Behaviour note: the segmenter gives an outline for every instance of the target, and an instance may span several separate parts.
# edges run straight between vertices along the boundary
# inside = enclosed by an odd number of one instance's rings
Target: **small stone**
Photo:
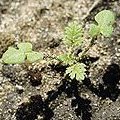
[[[4,88],[0,86],[0,91],[4,90],[2,89]]]
[[[20,94],[23,93],[24,89],[22,86],[18,85],[16,85],[17,92]]]
[[[120,39],[119,40],[118,38],[117,43],[120,43]]]
[[[116,56],[119,57],[120,55],[120,53],[116,53]]]

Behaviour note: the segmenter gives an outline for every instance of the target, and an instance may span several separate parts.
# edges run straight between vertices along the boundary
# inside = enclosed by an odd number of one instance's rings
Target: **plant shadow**
[[[84,98],[80,97],[78,89],[79,82],[75,80],[70,81],[72,82],[66,80],[66,79],[62,81],[62,85],[59,86],[57,90],[58,91],[52,91],[48,92],[48,98],[46,100],[47,103],[51,103],[49,102],[53,101],[61,95],[62,93],[63,92],[67,94],[67,97],[72,98],[71,107],[72,105],[72,107],[75,111],[77,117],[81,117],[82,119],[83,120],[91,120],[92,115],[91,112],[92,107],[90,105],[91,101],[87,99],[82,99]]]
[[[16,112],[16,116],[15,114],[17,120],[33,120],[37,119],[37,115],[41,115],[42,116],[44,120],[50,120],[53,116],[54,115],[53,111],[49,108],[47,104],[45,104],[40,95],[34,95],[36,96],[31,96],[29,102],[23,103],[20,105]]]
[[[54,116],[53,109],[47,106],[49,106],[51,102],[55,100],[64,93],[68,96],[67,97],[72,99],[71,106],[75,111],[76,115],[78,118],[82,118],[82,120],[91,120],[92,114],[91,115],[92,107],[90,105],[91,101],[87,99],[80,97],[79,93],[79,82],[75,80],[68,81],[70,80],[67,79],[69,79],[67,75],[66,78],[62,80],[60,85],[58,86],[56,90],[49,91],[47,94],[48,96],[43,102],[42,99],[40,95],[32,96],[29,103],[25,103],[21,104],[19,108],[17,109],[16,116],[17,120],[32,120],[30,119],[35,120],[38,114],[43,116],[43,120],[49,120]],[[49,66],[52,68],[50,69],[56,72],[59,72],[62,77],[64,73],[67,66],[62,66],[61,64],[55,65],[54,64]],[[88,58],[84,58],[85,64],[89,65],[89,64],[94,62],[98,60],[100,58],[96,58],[86,57]],[[84,80],[87,81],[84,83],[88,83],[88,81]],[[90,87],[89,85],[88,88]],[[34,101],[33,99],[34,97]]]
[[[90,105],[91,101],[87,99],[83,99],[83,98],[79,96],[78,85],[78,81],[74,80],[70,82],[71,81],[63,80],[62,79],[62,84],[58,87],[56,91],[54,90],[50,91],[47,93],[48,95],[47,99],[44,101],[43,101],[41,96],[39,95],[31,96],[29,102],[25,103],[22,103],[19,107],[16,112],[16,119],[19,120],[33,120],[37,119],[37,116],[40,115],[43,117],[43,120],[51,120],[54,115],[53,109],[52,109],[49,107],[48,107],[52,101],[56,100],[63,92],[67,94],[67,97],[72,98],[71,107],[75,110],[76,116],[83,118],[81,119],[84,120],[91,120],[92,115],[91,112],[92,107]]]
[[[89,89],[99,97],[101,97],[103,99],[109,98],[110,100],[115,101],[116,101],[116,100],[118,97],[120,93],[120,90],[118,86],[120,78],[120,67],[116,64],[112,64],[108,66],[106,71],[102,78],[103,82],[103,84],[99,83],[98,87],[95,87],[91,82],[89,78],[86,78],[83,82],[83,84],[87,86],[88,90]]]

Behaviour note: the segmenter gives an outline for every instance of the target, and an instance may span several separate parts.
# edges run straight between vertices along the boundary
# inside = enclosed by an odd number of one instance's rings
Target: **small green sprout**
[[[81,47],[81,46],[83,42],[83,31],[82,26],[81,26],[76,22],[73,22],[69,23],[68,27],[65,28],[65,32],[63,40],[63,42],[66,46],[68,49],[67,53],[65,53],[61,55],[58,56],[58,59],[64,63],[64,64],[69,65],[66,70],[66,74],[69,74],[70,78],[72,79],[76,78],[76,80],[84,80],[85,76],[86,72],[85,74],[86,69],[85,68],[85,64],[81,63],[78,63],[76,56],[74,54],[74,49],[77,47]]]
[[[21,43],[20,43],[17,45],[18,49],[17,49],[13,47],[9,47],[7,51],[3,54],[2,59],[3,62],[9,64],[20,64],[25,62],[26,61],[27,61],[31,63],[36,61],[39,60],[43,59],[43,57],[42,53],[37,52],[33,51],[32,50],[32,44],[28,42],[23,43],[25,42]]]
[[[69,75],[71,79],[82,80],[86,79],[85,78],[86,73],[86,65],[84,63],[80,62],[83,58],[84,57],[85,57],[87,52],[93,44],[95,39],[93,38],[101,34],[106,37],[110,37],[110,34],[111,36],[113,30],[113,26],[112,26],[115,20],[115,16],[114,16],[113,12],[112,12],[108,10],[104,10],[100,12],[95,16],[96,23],[98,24],[92,24],[89,32],[92,37],[91,41],[87,48],[85,49],[80,53],[76,56],[74,55],[75,51],[75,49],[81,47],[83,43],[83,33],[84,33],[82,28],[77,22],[73,22],[68,24],[68,27],[65,28],[65,34],[63,39],[63,43],[66,45],[68,52],[63,54],[59,56],[58,55],[58,59],[67,65],[69,66],[66,69],[66,74],[68,74]]]
[[[91,48],[94,42],[96,36],[100,35],[101,34],[106,37],[110,37],[113,31],[113,23],[115,22],[115,18],[114,13],[108,10],[104,10],[100,12],[95,16],[95,18],[96,24],[92,24],[90,28],[89,33],[90,34],[92,38],[87,48],[86,49],[82,49],[84,32],[81,25],[80,25],[76,22],[72,22],[68,24],[68,25],[65,29],[65,33],[64,35],[63,42],[65,45],[67,49],[66,53],[60,55],[56,57],[47,56],[50,57],[50,58],[58,60],[68,66],[66,69],[65,75],[69,75],[71,79],[82,80],[84,80],[86,75],[86,65],[83,63],[82,62],[83,58],[87,55],[87,51]],[[2,62],[9,64],[18,64],[23,63],[26,61],[30,62],[30,63],[43,59],[43,54],[32,50],[32,44],[28,42],[24,42],[17,45],[17,49],[13,47],[9,47],[7,51],[3,54],[2,58]],[[81,48],[82,50],[83,51],[77,54],[79,55],[75,55],[75,50],[79,48]]]
[[[91,24],[91,26],[90,31],[89,31],[91,36],[93,37],[99,35],[100,33],[104,36],[106,37],[110,37],[113,31],[113,24],[115,21],[115,16],[113,12],[109,10],[104,10],[100,12],[95,16],[95,22],[96,20],[97,24]]]

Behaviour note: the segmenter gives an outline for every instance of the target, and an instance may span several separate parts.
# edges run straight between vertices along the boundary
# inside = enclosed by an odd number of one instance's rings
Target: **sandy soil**
[[[51,61],[46,64],[42,63],[34,63],[27,68],[25,65],[10,65],[0,64],[0,120],[120,120],[120,75],[120,7],[120,0],[102,0],[89,14],[88,13],[92,5],[96,2],[93,0],[1,0],[0,3],[0,58],[10,45],[16,46],[19,42],[24,41],[30,41],[33,45],[34,50],[38,51],[42,51],[46,55],[57,55],[61,53],[65,52],[65,47],[62,42],[62,38],[65,26],[71,21],[76,20],[83,25],[84,24],[86,29],[88,29],[90,24],[93,20],[94,15],[99,11],[103,9],[110,9],[116,13],[116,18],[115,29],[113,34],[111,38],[105,38],[101,37],[97,39],[94,46],[88,51],[89,57],[84,60],[85,64],[89,66],[88,72],[89,72],[88,78],[83,81],[83,83],[76,81],[72,81],[65,79],[62,77],[65,70],[65,66],[60,65],[55,61]],[[83,20],[82,20],[87,14],[88,16]]]

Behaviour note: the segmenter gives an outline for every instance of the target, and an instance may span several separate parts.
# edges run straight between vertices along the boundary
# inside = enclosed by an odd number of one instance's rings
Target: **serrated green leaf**
[[[100,34],[100,30],[99,26],[95,25],[96,24],[91,24],[90,28],[89,33],[92,37],[96,36]]]
[[[2,59],[3,62],[9,64],[18,64],[23,63],[25,59],[25,55],[24,52],[22,52],[12,47],[9,47],[7,51],[3,54]]]
[[[76,75],[75,72],[70,72],[69,75],[71,79],[74,79]]]
[[[100,12],[95,16],[95,19],[99,25],[112,25],[113,24],[115,20],[115,16],[113,12],[109,10],[104,10]]]
[[[85,68],[85,64],[81,63],[77,63],[71,66],[66,69],[66,74],[69,74],[70,78],[72,79],[76,78],[76,80],[84,80],[86,73],[85,74],[86,69]]]
[[[70,54],[66,54],[68,53],[60,55],[57,57],[57,58],[65,64],[67,65],[68,63],[70,65],[74,63],[75,61],[74,56]]]
[[[16,46],[18,47],[20,51],[22,51],[26,53],[27,52],[31,52],[32,50],[32,44],[28,42],[22,42],[24,43],[20,43]]]
[[[82,39],[83,33],[82,26],[81,26],[76,22],[72,22],[67,25],[69,26],[65,28],[65,33],[63,41],[64,43],[65,44],[69,46],[76,47],[76,46],[80,46],[82,43]]]
[[[33,62],[37,61],[38,60],[42,60],[43,58],[43,54],[38,52],[33,51],[29,53],[26,53],[27,57],[27,60],[32,63]]]

